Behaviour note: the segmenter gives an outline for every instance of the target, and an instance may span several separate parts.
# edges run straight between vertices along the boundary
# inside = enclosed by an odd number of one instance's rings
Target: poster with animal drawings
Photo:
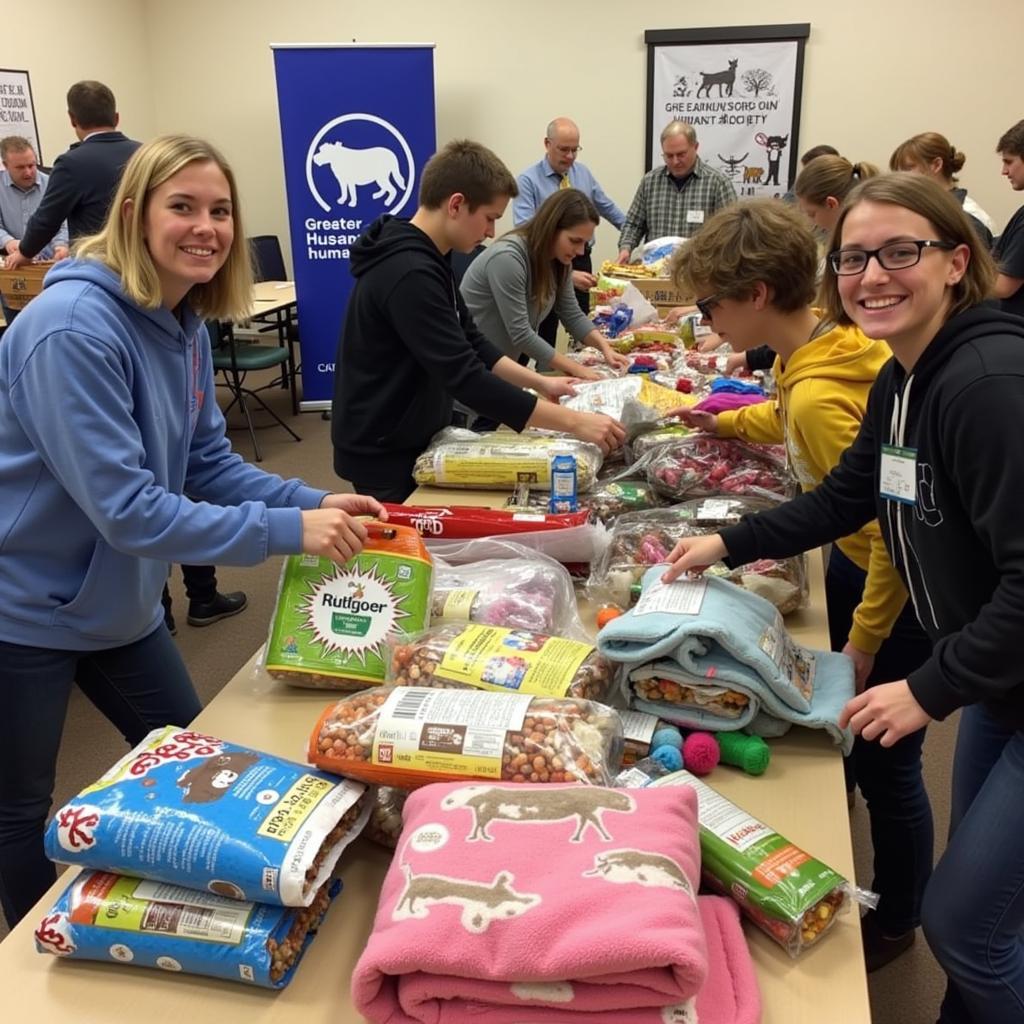
[[[659,136],[666,124],[675,119],[692,123],[697,133],[701,160],[728,176],[740,196],[780,196],[790,188],[797,168],[796,116],[800,107],[796,93],[800,53],[798,40],[748,41],[651,46],[653,90],[650,100],[651,167],[661,162]]]

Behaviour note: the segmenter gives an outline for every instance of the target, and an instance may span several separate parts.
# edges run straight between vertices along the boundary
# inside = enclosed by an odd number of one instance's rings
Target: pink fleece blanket
[[[405,805],[403,836],[383,886],[374,929],[352,977],[355,1006],[374,1024],[463,1024],[474,1019],[493,1024],[692,1024],[756,1024],[760,1011],[756,980],[734,905],[712,897],[696,899],[700,865],[695,799],[689,787],[621,791],[581,786],[458,784],[431,785],[413,793]]]

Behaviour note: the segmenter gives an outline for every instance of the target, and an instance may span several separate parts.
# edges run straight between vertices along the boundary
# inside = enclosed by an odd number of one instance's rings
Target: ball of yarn
[[[714,737],[705,732],[694,732],[687,736],[683,744],[683,755],[687,768],[695,775],[701,776],[709,774],[719,762],[720,757],[719,746]]]
[[[654,748],[649,756],[663,766],[667,771],[672,772],[678,771],[682,769],[684,764],[683,756],[679,749],[673,746],[665,746]]]
[[[668,725],[662,725],[657,728],[653,734],[650,743],[651,749],[653,750],[659,747],[666,746],[682,749],[683,743],[682,735],[678,728]]]

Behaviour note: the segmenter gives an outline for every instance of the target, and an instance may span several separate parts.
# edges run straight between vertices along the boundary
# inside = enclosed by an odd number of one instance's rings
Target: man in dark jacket
[[[95,81],[81,81],[72,86],[67,95],[69,119],[79,141],[58,158],[51,173],[43,200],[27,224],[17,252],[8,255],[6,266],[14,268],[34,259],[55,234],[63,221],[67,219],[70,241],[96,232],[102,227],[125,164],[140,144],[117,130],[119,118],[113,93],[107,86]]]

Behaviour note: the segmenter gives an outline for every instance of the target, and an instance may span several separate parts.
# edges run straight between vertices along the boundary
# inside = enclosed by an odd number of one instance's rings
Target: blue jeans
[[[876,918],[884,933],[896,936],[919,925],[925,888],[932,871],[934,832],[932,814],[922,775],[921,754],[926,729],[921,729],[888,748],[856,737],[853,751],[846,761],[847,773],[861,790],[867,804],[874,855],[874,876],[871,887],[880,897]],[[932,644],[916,619],[912,603],[908,600],[890,635],[879,650],[866,686],[901,680],[925,662],[931,654]],[[834,546],[825,579],[831,646],[839,652],[848,640],[854,612],[862,597],[866,573]]]
[[[962,710],[953,768],[950,837],[926,893],[923,911],[924,933],[934,955],[949,979],[940,1014],[940,1024],[1004,1024],[1024,1020],[1024,781],[1024,731],[1007,728],[983,705],[973,705]]]
[[[56,871],[43,852],[43,833],[52,798],[58,752],[71,688],[75,682],[92,703],[117,727],[131,746],[137,744],[151,729],[169,724],[187,726],[202,708],[186,668],[167,629],[162,625],[145,638],[127,646],[94,652],[61,651],[0,642],[0,713],[6,732],[0,744],[0,904],[11,928],[30,910],[56,878]]]

